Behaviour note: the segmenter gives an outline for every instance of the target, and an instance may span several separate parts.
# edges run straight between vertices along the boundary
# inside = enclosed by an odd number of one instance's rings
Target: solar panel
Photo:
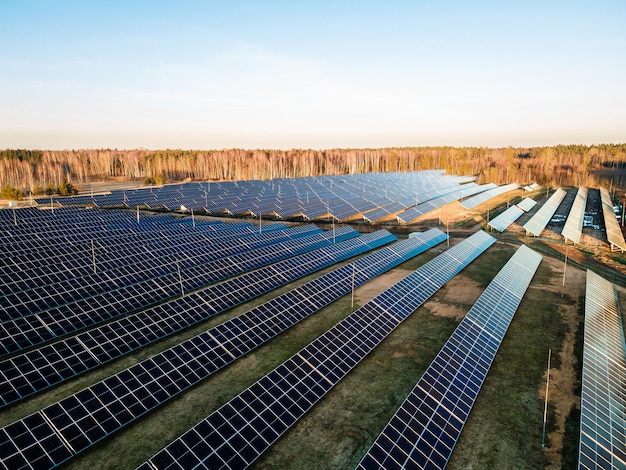
[[[497,196],[505,193],[519,188],[519,185],[512,183],[495,188],[481,193],[477,195],[460,202],[461,206],[467,210],[473,209],[481,204],[486,202],[491,199]]]
[[[354,312],[261,379],[217,410],[151,458],[142,468],[244,468],[252,463],[350,371],[400,323],[457,273],[496,241],[484,232],[478,232],[426,264]]]
[[[526,231],[528,236],[529,233],[535,236],[539,236],[550,220],[556,211],[566,194],[565,190],[557,189],[548,200],[523,227]]]
[[[96,273],[92,266],[80,272],[73,270],[61,270],[53,280],[46,276],[50,282],[37,282],[39,278],[30,276],[33,272],[19,273],[18,278],[25,278],[24,274],[29,275],[21,284],[12,283],[12,287],[28,286],[13,292],[4,292],[4,296],[0,297],[0,320],[4,321],[48,310],[123,288],[139,290],[139,284],[160,278],[161,287],[168,283],[166,276],[178,277],[178,269],[186,279],[194,278],[194,270],[203,269],[210,262],[233,256],[254,256],[254,250],[310,235],[322,233],[315,225],[246,236],[241,235],[239,240],[218,241],[210,243],[205,239],[200,246],[192,243],[186,246],[182,244],[176,247],[166,246],[161,250],[156,246],[152,245],[139,256],[135,262],[127,264],[117,258],[102,260]],[[155,301],[161,301],[168,297],[165,290],[155,291]],[[103,265],[120,262],[118,267],[106,269]],[[150,303],[145,298],[143,307]],[[123,296],[124,292],[117,292],[117,296]],[[160,262],[154,263],[155,257]]]
[[[590,270],[587,270],[582,376],[579,460],[578,469],[626,468],[626,394],[623,389],[626,382],[626,358],[623,327],[616,290],[613,284]]]
[[[516,205],[525,212],[528,212],[534,208],[537,203],[534,199],[527,197],[521,201],[521,202]]]
[[[408,223],[416,219],[421,216],[426,214],[451,202],[461,199],[470,195],[479,193],[488,189],[496,185],[490,184],[479,186],[473,183],[472,183],[461,186],[452,191],[447,191],[446,194],[415,206],[397,215],[397,219],[399,222]]]
[[[586,187],[580,187],[578,191],[571,209],[561,234],[565,239],[565,241],[569,240],[576,244],[580,244],[580,239],[582,234],[583,218],[585,211],[588,191]]]
[[[96,274],[103,275],[103,271],[120,270],[127,266],[157,258],[166,263],[174,257],[185,265],[201,259],[213,259],[225,250],[242,250],[246,244],[266,244],[265,238],[280,237],[287,227],[268,223],[260,235],[258,229],[248,224],[204,224],[195,229],[190,226],[181,229],[179,225],[158,225],[153,227],[148,223],[143,223],[139,226],[111,232],[102,226],[89,227],[96,232],[87,235],[73,236],[73,232],[80,232],[85,228],[65,230],[66,236],[50,241],[51,245],[39,243],[47,239],[46,231],[29,234],[26,242],[11,244],[6,250],[11,256],[0,258],[0,272],[7,272],[6,280],[0,287],[3,294],[16,293],[77,278]],[[90,281],[79,284],[91,286],[95,283]],[[64,221],[54,222],[62,225]],[[106,237],[97,231],[105,233]]]
[[[0,406],[4,406],[82,373],[206,319],[273,289],[332,264],[393,241],[395,237],[384,229],[376,232],[287,260],[184,297],[135,314],[52,344],[13,357],[0,363]],[[419,246],[430,247],[429,243],[439,242],[442,234],[438,231],[423,234]],[[390,250],[398,256],[403,254],[401,245]]]
[[[433,229],[418,239],[405,240],[333,271],[205,332],[150,358],[44,409],[33,416],[45,418],[45,432],[59,437],[73,453],[79,452],[185,389],[193,385],[294,324],[350,291],[353,278],[357,286],[409,258],[442,241],[448,237],[437,229]],[[12,438],[23,430],[30,417],[3,428],[1,436],[5,436],[4,444],[15,450],[19,455],[23,441]]]
[[[600,191],[601,195],[602,207],[607,235],[607,239],[611,247],[611,251],[621,250],[623,253],[626,249],[626,242],[620,226],[619,225],[613,209],[613,204],[609,193],[605,188],[601,188]]]
[[[361,461],[357,468],[361,470],[385,468],[418,468],[425,469],[444,468],[447,463],[514,314],[541,260],[541,256],[523,244],[491,282],[450,337],[413,389],[375,441]]]
[[[270,247],[262,247],[247,253],[209,262],[205,265],[191,268],[186,271],[184,277],[175,273],[117,289],[74,303],[49,309],[47,311],[0,323],[0,352],[4,354],[18,351],[24,348],[47,342],[57,337],[84,329],[155,303],[160,295],[162,299],[174,297],[219,281],[324,246],[359,236],[358,232],[349,227],[342,227],[337,230],[314,234],[309,236],[278,243]]]
[[[504,231],[525,212],[517,206],[513,205],[497,216],[490,221],[488,225],[500,232]]]
[[[416,200],[424,202],[439,191],[473,182],[476,177],[445,175],[441,169],[414,172],[376,173],[300,178],[285,178],[266,181],[242,181],[234,183],[189,183],[158,188],[114,191],[107,195],[81,196],[54,199],[54,203],[63,205],[92,204],[101,207],[107,206],[146,207],[164,207],[174,211],[184,207],[188,209],[203,210],[212,215],[264,215],[283,218],[300,217],[306,220],[314,220],[327,214],[330,205],[332,216],[338,220],[363,219],[363,214],[392,203],[397,203],[403,206],[394,212],[405,209],[416,204]],[[50,204],[50,199],[43,198],[36,201],[40,204]]]

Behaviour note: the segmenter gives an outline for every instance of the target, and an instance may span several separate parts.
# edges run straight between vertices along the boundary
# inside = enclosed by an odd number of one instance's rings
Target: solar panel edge
[[[526,231],[531,233],[538,238],[548,224],[549,220],[555,213],[566,194],[566,192],[559,188],[552,195],[549,199],[523,227]]]

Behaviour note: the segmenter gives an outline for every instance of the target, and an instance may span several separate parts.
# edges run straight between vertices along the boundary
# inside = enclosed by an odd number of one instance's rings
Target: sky
[[[517,1],[501,0],[325,1],[110,1],[0,0],[0,148],[74,149],[79,148],[173,148],[196,149],[249,148],[281,149],[302,148],[441,146],[527,147],[564,144],[626,143],[626,1]]]

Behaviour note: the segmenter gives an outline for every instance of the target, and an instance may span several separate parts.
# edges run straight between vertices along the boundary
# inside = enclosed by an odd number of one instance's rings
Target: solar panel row
[[[376,439],[357,467],[362,470],[414,468],[429,469],[441,469],[446,466],[509,325],[541,260],[541,256],[522,245],[491,282],[456,329],[400,407]]]
[[[247,389],[221,407],[154,456],[140,468],[144,469],[187,468],[245,468],[253,462],[351,370],[401,322],[450,279],[492,244],[495,240],[484,232],[478,232],[420,268],[360,308]]]
[[[65,306],[58,307],[39,313],[0,323],[0,353],[3,355],[52,340],[60,336],[72,333],[134,311],[154,303],[154,298],[164,291],[169,298],[202,287],[226,278],[268,265],[317,248],[359,236],[358,232],[349,227],[342,227],[334,231],[322,233],[281,243],[270,248],[259,249],[242,256],[213,261],[202,267],[190,269],[184,279],[177,275],[172,275],[106,293]],[[189,276],[189,271],[193,272],[193,277]]]
[[[545,228],[552,217],[565,196],[566,192],[561,189],[557,189],[548,200],[527,223],[523,226],[527,233],[538,237]]]
[[[626,395],[624,388],[626,381],[626,357],[623,326],[616,289],[612,283],[588,269],[586,291],[582,375],[579,459],[578,469],[626,469]]]
[[[496,188],[485,191],[477,195],[460,202],[461,206],[467,210],[473,209],[483,203],[497,196],[505,193],[519,188],[519,185],[514,183],[505,185]]]
[[[373,223],[405,209],[404,204],[397,202],[392,202],[376,209],[363,213],[363,217],[366,222]]]
[[[187,218],[173,218],[165,219],[161,216],[143,216],[140,223],[134,222],[120,222],[110,217],[102,218],[94,217],[86,218],[80,223],[76,223],[75,219],[81,217],[76,211],[91,212],[107,212],[103,211],[77,209],[61,209],[54,213],[64,212],[41,225],[28,226],[24,225],[15,226],[4,223],[2,225],[6,233],[2,243],[16,253],[23,253],[32,256],[38,255],[38,249],[53,248],[57,245],[86,244],[92,241],[106,241],[112,245],[124,246],[128,243],[135,241],[163,238],[163,232],[173,235],[185,235],[192,236],[201,233],[212,233],[224,230],[245,229],[249,231],[254,228],[249,222],[223,223],[225,222],[191,220]],[[267,229],[271,228],[272,224],[267,224]],[[71,214],[64,214],[68,210]],[[110,211],[116,213],[120,211]]]
[[[11,358],[0,363],[0,404],[4,406],[80,374],[123,355],[213,316],[268,291],[337,262],[393,241],[395,237],[385,230],[372,233],[308,253],[241,276],[201,291],[132,315],[80,334]]]
[[[473,183],[469,183],[446,193],[436,198],[420,204],[401,213],[397,217],[398,221],[402,223],[409,223],[417,218],[445,205],[449,203],[490,189],[496,186],[494,184],[478,185]]]
[[[32,462],[41,462],[37,468],[49,468],[77,453],[221,368],[317,310],[350,291],[353,266],[347,265],[287,293],[244,314],[169,349],[5,428],[0,431],[0,446],[9,451],[2,456],[4,464],[13,468],[29,468]],[[356,270],[355,284],[358,285],[443,240],[447,237],[438,230],[432,230],[419,239],[407,240],[354,262]],[[48,428],[38,430],[39,442],[29,440],[24,448],[19,447],[26,441],[20,438],[29,423],[41,424],[40,416]],[[54,447],[58,441],[65,444],[65,450]]]
[[[128,206],[165,207],[171,210],[185,209],[205,210],[208,214],[253,215],[264,215],[283,218],[301,217],[307,220],[332,217],[338,220],[349,220],[355,218],[364,218],[362,214],[395,202],[403,205],[402,210],[415,204],[416,199],[422,201],[420,195],[440,188],[457,186],[474,180],[476,178],[444,175],[440,169],[417,172],[357,174],[263,181],[244,181],[233,183],[194,183],[157,188],[118,192],[101,196],[82,196],[70,198],[56,199],[55,202],[66,205],[75,204],[94,204],[99,206],[122,205]],[[45,205],[50,201],[45,198],[37,201]],[[390,195],[387,188],[394,188]]]
[[[210,245],[205,242],[198,248],[191,246],[188,251],[183,251],[185,245],[180,246],[181,251],[167,250],[161,255],[144,253],[143,260],[130,264],[106,270],[102,270],[76,276],[74,270],[61,272],[54,283],[41,284],[36,282],[37,278],[29,277],[29,287],[16,292],[6,293],[0,299],[0,320],[5,321],[48,310],[114,291],[118,297],[126,294],[119,289],[141,289],[140,284],[154,279],[163,287],[172,282],[177,283],[179,270],[186,283],[191,279],[191,284],[187,286],[187,290],[193,289],[198,272],[216,266],[208,264],[230,257],[246,257],[254,258],[256,250],[273,247],[280,243],[323,232],[313,224],[305,227],[276,231],[263,235],[255,235]],[[167,298],[167,292],[163,291],[154,291],[157,302]]]
[[[528,212],[533,209],[537,202],[533,199],[529,197],[525,197],[520,203],[516,204],[517,206],[525,212]]]
[[[121,237],[115,241],[94,238],[76,242],[60,242],[48,247],[38,246],[32,249],[19,251],[19,247],[11,246],[6,249],[12,256],[0,259],[0,271],[3,292],[17,292],[31,288],[33,284],[46,285],[72,278],[110,270],[145,261],[147,258],[160,259],[177,255],[181,262],[188,263],[193,262],[193,253],[198,251],[198,256],[204,256],[227,246],[240,244],[245,240],[255,240],[248,237],[271,237],[273,233],[284,231],[286,227],[275,224],[267,224],[261,234],[255,227],[236,224],[222,224],[209,230],[205,227],[188,231],[178,231],[175,227],[161,228],[157,232],[149,233],[142,228],[141,231],[132,231],[133,235],[126,237]]]
[[[620,226],[619,225],[613,209],[613,205],[610,194],[605,188],[601,188],[600,191],[601,195],[602,207],[607,237],[609,243],[612,251],[619,250],[623,252],[626,250],[626,242]]]
[[[497,216],[490,221],[488,225],[500,232],[504,231],[525,212],[516,205],[513,205]]]
[[[564,227],[561,234],[565,239],[566,243],[569,240],[576,244],[580,243],[582,233],[583,219],[586,207],[587,197],[588,191],[586,187],[580,187],[578,191]]]

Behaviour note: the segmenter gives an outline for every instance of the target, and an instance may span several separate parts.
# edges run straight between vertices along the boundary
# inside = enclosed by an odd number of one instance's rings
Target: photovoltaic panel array
[[[280,243],[223,259],[210,262],[206,265],[188,270],[184,278],[178,273],[141,283],[141,291],[137,284],[130,286],[127,295],[120,295],[125,289],[112,291],[75,303],[53,308],[43,312],[0,323],[0,354],[13,353],[25,348],[48,342],[58,337],[78,331],[132,312],[154,302],[147,302],[163,290],[171,297],[206,286],[215,282],[278,262],[306,252],[344,240],[356,237],[360,234],[350,227],[342,227],[336,230],[320,233]],[[222,298],[227,298],[227,293]]]
[[[119,211],[65,209],[55,211],[59,215],[43,217],[37,214],[47,212],[42,210],[28,211],[28,217],[22,215],[23,225],[36,226],[36,230],[27,234],[21,241],[16,238],[2,249],[11,256],[0,257],[0,317],[4,321],[47,310],[88,298],[93,299],[93,305],[99,302],[93,297],[118,289],[130,289],[131,285],[159,278],[159,286],[150,285],[145,292],[118,293],[117,297],[148,295],[163,298],[165,293],[160,291],[168,282],[167,276],[181,270],[185,278],[192,268],[212,261],[309,234],[321,233],[320,229],[312,225],[291,230],[281,224],[265,224],[262,231],[246,223],[200,223],[195,226],[171,217],[144,217],[140,224],[119,226],[116,222]],[[60,237],[50,238],[51,227],[56,229]],[[12,228],[3,227],[3,234],[16,233]],[[78,229],[75,220],[86,221]],[[42,220],[46,222],[42,227],[38,223]]]
[[[375,220],[416,205],[416,201],[424,201],[424,195],[448,188],[453,189],[475,180],[475,177],[446,175],[440,169],[411,172],[353,174],[347,175],[273,179],[268,181],[248,181],[205,183],[192,183],[177,185],[169,185],[157,188],[116,191],[106,195],[82,196],[55,199],[55,203],[66,205],[81,205],[141,207],[149,208],[162,207],[171,210],[201,210],[211,215],[258,216],[287,219],[296,217],[308,220],[333,218],[337,220]],[[49,199],[43,198],[37,201],[42,204],[49,204]],[[370,212],[376,219],[365,217]]]
[[[225,311],[237,305],[301,277],[353,256],[394,241],[395,237],[384,229],[373,233],[333,244],[234,278],[206,289],[134,314],[49,345],[44,346],[0,362],[0,406],[4,406],[120,357],[130,352]]]
[[[592,271],[588,270],[587,275],[582,373],[579,469],[626,469],[626,358],[623,325],[616,290],[613,284]]]
[[[524,211],[515,205],[513,205],[497,216],[490,221],[488,225],[500,232],[504,231],[524,213]]]
[[[601,195],[602,207],[607,237],[609,243],[612,251],[621,250],[623,253],[626,249],[626,241],[624,240],[624,236],[618,222],[613,209],[613,205],[610,194],[605,188],[601,188],[600,191]]]
[[[495,188],[481,193],[477,195],[460,202],[461,206],[467,210],[473,209],[483,203],[495,197],[508,192],[519,188],[519,185],[512,183]]]
[[[545,228],[561,203],[566,194],[565,190],[557,189],[548,200],[533,216],[523,227],[526,231],[526,232],[538,237]]]
[[[0,448],[7,450],[2,455],[2,463],[10,468],[31,468],[31,462],[37,462],[36,468],[51,468],[81,451],[181,392],[320,309],[349,292],[353,283],[357,286],[447,238],[441,231],[434,229],[417,238],[403,241],[374,253],[322,276],[245,313],[137,364],[84,390],[0,430]],[[24,440],[22,435],[35,432],[38,439]],[[65,448],[56,448],[58,442],[64,443]],[[31,422],[38,428],[29,429]]]
[[[419,204],[397,215],[397,220],[402,223],[408,223],[422,216],[447,204],[469,196],[475,194],[483,192],[495,187],[495,184],[478,185],[471,183],[462,186],[456,189],[431,200]]]
[[[140,469],[207,468],[245,468],[252,463],[350,371],[409,315],[456,274],[491,245],[496,239],[483,232],[478,232],[434,259],[388,289],[354,312],[250,387],[228,402],[151,458]]]
[[[580,187],[578,191],[561,234],[565,239],[565,241],[569,240],[576,244],[579,244],[581,239],[584,213],[586,208],[587,196],[588,191],[586,187]]]
[[[168,248],[160,251],[154,244],[131,263],[126,264],[118,258],[108,259],[117,265],[104,269],[102,265],[107,264],[100,259],[99,269],[91,267],[88,272],[77,272],[73,269],[61,270],[54,282],[39,283],[32,277],[28,278],[29,285],[0,297],[0,320],[6,321],[45,311],[52,315],[53,309],[68,310],[72,308],[69,304],[86,300],[94,304],[104,305],[110,299],[141,297],[141,306],[146,306],[166,299],[180,293],[180,280],[184,279],[183,289],[190,291],[221,279],[229,274],[225,266],[239,265],[242,259],[248,262],[269,251],[280,250],[285,243],[323,232],[314,225],[294,228],[247,236],[241,235],[239,240],[217,241],[213,243],[206,241],[199,247],[189,243],[186,251],[183,244],[179,249]],[[131,305],[123,307],[126,312],[134,309]],[[207,277],[206,270],[215,274]],[[96,260],[95,250],[92,257]]]
[[[525,197],[520,203],[516,204],[517,206],[525,212],[528,212],[534,208],[537,203],[535,200],[529,197]]]
[[[510,323],[541,261],[541,256],[525,246],[521,246],[513,256],[499,272],[466,315],[413,389],[370,448],[358,466],[359,470],[416,468],[425,469],[441,469],[446,466]]]

